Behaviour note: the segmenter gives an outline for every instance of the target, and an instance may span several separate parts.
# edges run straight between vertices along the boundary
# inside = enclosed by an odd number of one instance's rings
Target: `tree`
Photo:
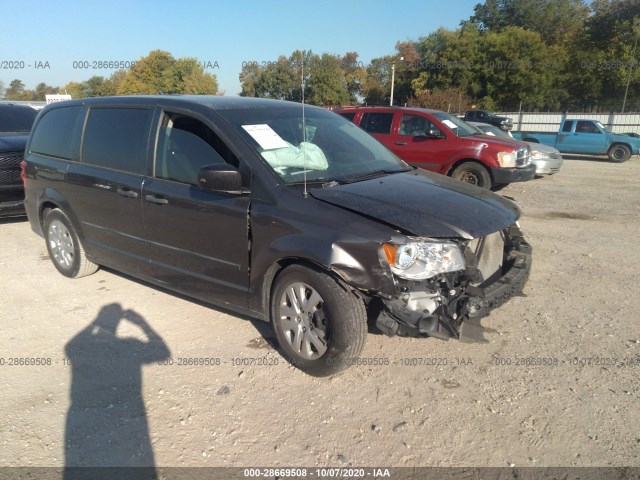
[[[239,76],[242,88],[241,95],[296,101],[302,101],[302,76],[304,72],[305,102],[317,105],[342,105],[356,102],[364,76],[364,69],[358,65],[357,53],[349,52],[343,56],[328,54],[317,55],[309,51],[294,51],[290,56],[279,56],[276,61],[260,65],[254,61],[245,63]]]
[[[539,33],[547,44],[562,44],[582,30],[589,13],[589,8],[584,0],[486,0],[484,4],[477,4],[474,9],[475,13],[464,25],[468,23],[473,24],[483,31],[501,31],[510,26],[519,27]]]
[[[46,83],[42,82],[36,85],[35,93],[31,96],[33,100],[41,101],[45,101],[46,95],[51,94],[57,94],[59,90],[57,87],[48,86]]]
[[[5,87],[3,82],[1,80],[0,82],[0,98],[4,98]]]
[[[11,81],[8,88],[6,88],[5,95],[6,100],[23,100],[25,92],[25,86],[23,82],[19,79],[15,79]]]
[[[306,91],[305,93],[308,103],[315,105],[326,106],[351,104],[355,99],[349,93],[346,82],[345,73],[341,65],[341,58],[337,56],[325,53],[320,56],[315,55],[311,62],[309,79],[306,83]]]
[[[391,64],[395,61],[395,57],[391,55],[372,59],[366,70],[366,76],[362,90],[365,104],[370,105],[389,105],[391,85]]]
[[[203,67],[193,58],[186,58],[176,59],[168,52],[160,50],[154,50],[131,66],[118,86],[117,94],[158,94],[197,93],[216,94],[218,88],[215,76],[204,72]]]

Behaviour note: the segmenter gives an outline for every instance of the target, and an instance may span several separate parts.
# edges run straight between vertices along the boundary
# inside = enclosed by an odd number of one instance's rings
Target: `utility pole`
[[[635,24],[636,28],[634,46],[632,52],[632,59],[627,83],[626,87],[622,106],[621,113],[624,113],[626,105],[627,97],[630,84],[632,76],[634,65],[635,67],[635,59],[636,51],[638,40],[638,28],[640,28],[640,21]]]
[[[396,61],[392,62],[392,76],[391,89],[390,102],[390,106],[392,106],[393,105],[394,95],[395,72],[395,62]],[[400,57],[400,61],[404,61],[404,57]]]

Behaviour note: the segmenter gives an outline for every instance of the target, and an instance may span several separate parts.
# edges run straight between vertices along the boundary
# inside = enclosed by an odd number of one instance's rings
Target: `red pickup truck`
[[[535,165],[531,162],[529,146],[525,143],[487,136],[457,117],[441,111],[407,107],[353,107],[336,110],[337,113],[364,129],[409,164],[449,176],[485,188],[498,187],[506,184],[531,180],[535,175]]]

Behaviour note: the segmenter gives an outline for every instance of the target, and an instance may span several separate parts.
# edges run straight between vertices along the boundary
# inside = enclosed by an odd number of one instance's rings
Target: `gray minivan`
[[[481,318],[524,288],[531,266],[531,251],[518,226],[519,209],[508,199],[459,181],[408,166],[361,129],[331,111],[289,102],[259,99],[200,96],[133,96],[76,100],[49,105],[40,112],[27,146],[25,170],[26,210],[33,230],[44,237],[53,265],[66,277],[83,277],[103,265],[218,306],[273,323],[282,352],[294,365],[313,375],[329,375],[357,361],[367,335],[368,319],[387,335],[447,338],[459,338],[466,321]]]

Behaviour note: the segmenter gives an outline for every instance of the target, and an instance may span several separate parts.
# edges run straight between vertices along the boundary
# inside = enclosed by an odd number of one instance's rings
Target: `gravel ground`
[[[636,157],[621,165],[601,160],[569,157],[558,175],[508,187],[500,193],[515,199],[524,212],[520,223],[534,250],[534,267],[523,297],[516,297],[483,321],[488,343],[392,338],[371,331],[361,359],[365,362],[329,379],[312,378],[291,367],[277,352],[271,327],[172,294],[108,270],[76,281],[58,275],[48,258],[43,240],[31,232],[27,221],[4,220],[0,224],[0,299],[1,373],[0,466],[147,465],[178,467],[221,466],[364,466],[640,466],[640,334],[637,300],[640,277],[640,160]]]

